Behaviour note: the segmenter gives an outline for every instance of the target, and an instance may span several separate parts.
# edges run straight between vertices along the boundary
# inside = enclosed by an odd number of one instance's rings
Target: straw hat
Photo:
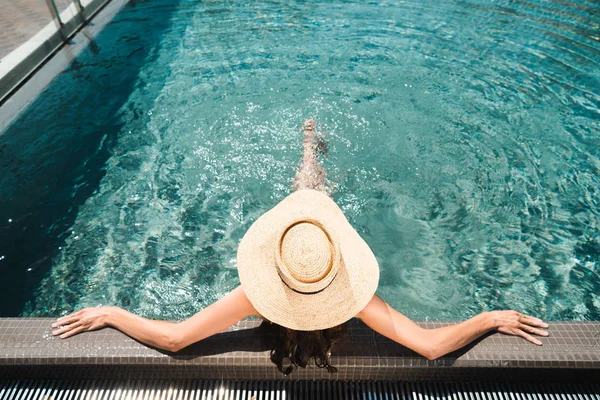
[[[379,270],[377,260],[368,245],[351,226],[336,203],[324,193],[314,190],[300,190],[283,199],[280,203],[257,219],[245,234],[238,248],[237,261],[240,280],[248,298],[259,314],[270,321],[295,330],[318,330],[336,326],[352,318],[365,307],[375,293],[379,278]]]

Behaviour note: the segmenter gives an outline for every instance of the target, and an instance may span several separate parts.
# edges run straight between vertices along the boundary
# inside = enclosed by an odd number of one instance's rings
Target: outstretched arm
[[[547,332],[538,328],[548,328],[547,324],[536,318],[522,315],[515,311],[495,311],[482,313],[472,318],[457,324],[435,329],[423,329],[405,316],[391,307],[375,294],[368,304],[357,316],[367,325],[379,333],[413,350],[431,360],[435,359],[460,348],[470,343],[488,332],[496,330],[506,334],[518,335],[535,344],[542,345],[541,341],[531,335],[548,336]]]
[[[175,352],[189,345],[222,331],[241,320],[257,313],[247,298],[242,286],[238,287],[219,300],[188,319],[179,323],[146,319],[117,307],[109,307],[87,308],[58,319],[52,326],[56,330],[52,333],[65,339],[80,332],[95,330],[110,325],[131,337],[143,343],[159,348]]]

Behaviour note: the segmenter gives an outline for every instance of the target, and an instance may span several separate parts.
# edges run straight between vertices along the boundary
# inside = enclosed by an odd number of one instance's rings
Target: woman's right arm
[[[240,286],[221,299],[202,310],[190,318],[179,323],[146,319],[117,307],[109,307],[87,308],[58,319],[52,326],[55,330],[53,334],[65,338],[69,337],[81,332],[94,330],[110,326],[143,343],[159,348],[175,352],[191,344],[220,332],[248,316],[256,315],[256,311],[245,295],[244,289]]]
[[[368,304],[357,316],[367,325],[379,333],[413,350],[431,360],[435,359],[465,346],[488,332],[496,330],[506,334],[517,335],[537,345],[543,344],[533,335],[548,336],[547,332],[538,328],[548,328],[547,324],[536,318],[522,315],[515,311],[495,311],[482,313],[460,323],[435,329],[426,329],[419,326],[402,314],[391,307],[375,294]]]

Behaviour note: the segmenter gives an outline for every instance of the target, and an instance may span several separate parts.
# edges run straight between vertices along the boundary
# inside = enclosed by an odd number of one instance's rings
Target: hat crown
[[[310,220],[301,220],[291,224],[281,233],[276,251],[277,265],[282,280],[292,289],[298,292],[308,294],[318,292],[329,285],[337,272],[339,261],[339,252],[336,241],[333,240],[331,234],[320,223]]]
[[[331,268],[332,252],[332,245],[324,231],[319,227],[313,224],[306,222],[302,222],[294,225],[288,229],[282,237],[281,244],[281,253],[282,267],[286,269],[293,278],[302,283],[312,283],[317,282],[325,277]]]

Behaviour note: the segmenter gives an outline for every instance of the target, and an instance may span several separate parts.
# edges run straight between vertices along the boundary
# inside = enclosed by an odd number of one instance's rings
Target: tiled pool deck
[[[266,380],[284,378],[269,360],[269,350],[256,321],[244,321],[225,332],[191,346],[178,353],[170,353],[149,348],[112,329],[107,329],[83,334],[64,340],[51,336],[51,319],[0,319],[0,379],[124,379],[227,379]],[[297,370],[285,379],[388,380],[468,380],[503,381],[591,382],[600,381],[600,323],[554,322],[549,329],[551,336],[543,339],[544,345],[540,347],[529,343],[520,338],[498,334],[489,335],[466,348],[434,361],[430,361],[374,332],[358,321],[353,320],[347,324],[346,335],[333,349],[332,362],[339,369],[335,375],[314,367]],[[427,322],[419,325],[429,328],[442,326],[447,324]]]
[[[0,0],[1,9],[0,22],[0,104],[4,103],[28,78],[60,49],[66,44],[71,45],[75,44],[72,37],[83,27],[87,26],[87,21],[106,5],[110,0],[81,0],[74,2],[67,0],[55,0],[63,26],[58,25],[58,19],[52,19],[49,9],[44,0],[18,0],[11,2]],[[72,52],[72,48],[66,52]]]
[[[25,42],[52,21],[52,15],[47,2],[44,0],[0,0],[0,4],[2,8],[0,15],[0,59],[5,56]],[[56,6],[59,12],[66,10],[70,4],[70,0],[55,0]]]

